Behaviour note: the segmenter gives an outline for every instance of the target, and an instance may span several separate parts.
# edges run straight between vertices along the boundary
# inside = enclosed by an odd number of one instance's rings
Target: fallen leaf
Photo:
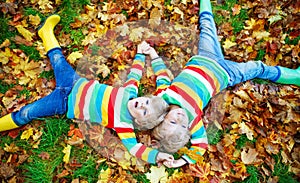
[[[26,39],[26,40],[31,42],[33,39],[34,38],[32,38],[34,34],[29,31],[26,29],[21,25],[16,25],[18,26],[15,26],[20,34]]]
[[[258,154],[256,150],[252,148],[247,149],[245,148],[244,147],[241,153],[241,158],[243,163],[246,164],[246,165],[255,163],[257,160],[257,158]]]
[[[155,166],[151,166],[150,171],[151,172],[145,173],[145,174],[147,178],[148,179],[149,179],[151,183],[162,183],[167,182],[168,173],[164,170],[166,170],[164,166],[159,167],[159,168]]]
[[[71,145],[67,145],[63,150],[62,152],[64,153],[63,162],[68,163],[69,163],[70,156],[71,150],[72,145],[71,147]]]
[[[23,139],[28,140],[32,135],[33,137],[33,128],[30,128],[24,131],[23,132],[20,138]]]

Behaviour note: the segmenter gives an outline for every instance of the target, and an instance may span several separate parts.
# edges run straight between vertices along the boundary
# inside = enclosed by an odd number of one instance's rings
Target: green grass
[[[274,168],[274,172],[271,174],[274,176],[278,176],[279,178],[279,179],[278,183],[298,183],[300,182],[293,178],[295,175],[291,172],[289,172],[289,165],[287,165],[281,162],[282,158],[280,154],[280,153],[276,155],[274,155],[275,163],[276,161]]]
[[[250,140],[249,140],[245,134],[240,135],[240,138],[237,139],[236,142],[236,149],[241,149],[246,146],[247,143],[251,143],[252,144],[256,142],[256,139]]]
[[[17,35],[16,29],[12,29],[8,24],[9,21],[7,17],[6,19],[3,14],[3,13],[0,12],[0,26],[1,24],[0,29],[0,44],[7,39],[10,39],[16,35]]]
[[[48,71],[42,71],[44,72],[40,73],[39,78],[44,78],[48,80],[48,81],[55,78],[54,73],[54,71],[52,70]]]
[[[8,84],[1,80],[0,81],[0,93],[5,94],[5,91],[6,93],[9,89],[14,87],[14,85],[12,84]]]
[[[31,15],[35,16],[38,15],[42,20],[46,18],[44,14],[43,14],[39,11],[31,7],[26,7],[24,10],[24,15],[27,16]]]
[[[250,175],[242,182],[245,183],[259,183],[261,178],[262,178],[262,176],[259,171],[258,168],[252,165],[250,165],[246,167],[247,171],[247,173]]]
[[[86,180],[89,182],[97,182],[99,174],[102,169],[106,170],[108,167],[106,163],[105,162],[101,163],[101,164],[97,169],[97,163],[96,165],[97,160],[96,157],[90,156],[88,157],[87,157],[86,161],[82,163],[82,166],[74,171],[74,173],[73,177],[76,178],[80,178],[80,180]],[[77,153],[74,153],[74,156],[78,156]],[[84,154],[81,155],[84,157]]]
[[[291,38],[287,36],[285,39],[285,43],[291,45],[297,45],[298,44],[300,40],[300,36],[296,37],[297,38],[291,39]]]
[[[59,15],[61,16],[61,23],[60,23],[63,27],[62,31],[68,34],[69,33],[72,31],[70,24],[74,22],[76,17],[77,17],[81,14],[79,13],[84,10],[84,6],[90,4],[90,1],[88,0],[63,0],[61,5],[60,5],[58,9],[60,9]]]
[[[222,139],[224,132],[223,130],[219,130],[215,132],[214,133],[209,131],[209,128],[207,131],[208,141],[208,143],[211,145],[215,145]]]
[[[214,14],[214,19],[217,25],[219,25],[222,23],[228,22],[232,25],[233,29],[233,33],[236,34],[240,32],[240,31],[244,29],[244,24],[246,19],[247,21],[248,17],[248,14],[246,9],[241,8],[240,13],[236,15],[233,15],[232,12],[232,8],[233,8],[235,4],[239,4],[237,0],[227,0],[229,1],[225,1],[222,5],[215,6],[214,5],[213,10],[216,11]],[[217,12],[222,10],[225,10],[229,12],[230,12],[230,18],[228,19],[221,14]]]
[[[37,61],[41,59],[41,57],[38,51],[35,47],[34,47],[23,45],[22,44],[18,46],[20,50],[21,49],[28,57],[29,55],[29,59],[32,60]]]
[[[64,139],[64,135],[68,132],[69,128],[69,124],[70,120],[65,119],[53,118],[46,118],[45,121],[40,124],[43,126],[43,134],[38,148],[32,150],[27,153],[32,153],[27,161],[22,165],[18,168],[20,168],[27,171],[22,171],[22,173],[25,177],[25,182],[52,182],[53,177],[59,172],[62,167],[59,166],[63,164],[63,157],[64,155],[62,151],[64,147],[62,143]],[[47,152],[51,158],[43,160],[39,155],[43,152]],[[26,145],[29,147],[31,145]]]

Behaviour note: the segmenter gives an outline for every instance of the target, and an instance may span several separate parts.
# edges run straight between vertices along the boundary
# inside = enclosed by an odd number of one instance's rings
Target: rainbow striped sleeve
[[[154,164],[156,163],[156,158],[159,151],[157,149],[153,149],[146,146],[141,143],[138,143],[133,128],[114,128],[116,131],[119,137],[124,145],[130,153],[131,154],[136,157],[141,159],[147,162]]]
[[[190,129],[191,133],[191,145],[190,150],[196,150],[197,154],[202,155],[204,154],[208,146],[208,141],[205,126],[204,128],[203,122],[200,116],[195,119],[195,120],[199,122],[193,123],[197,125],[191,127]],[[197,162],[185,154],[183,157],[187,162],[193,164]]]
[[[151,64],[155,74],[156,78],[156,86],[157,92],[161,92],[159,91],[166,89],[171,84],[171,80],[167,72],[167,68],[164,62],[161,57],[155,58],[157,59],[152,60]]]
[[[131,72],[127,75],[127,79],[126,81],[123,85],[123,86],[128,88],[128,87],[132,89],[134,91],[132,92],[138,93],[138,87],[140,80],[142,76],[143,71],[145,64],[145,55],[141,54],[136,54],[132,65],[130,71]]]

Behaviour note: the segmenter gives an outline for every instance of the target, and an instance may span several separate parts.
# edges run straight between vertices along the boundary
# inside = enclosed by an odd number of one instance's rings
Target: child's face
[[[139,121],[143,120],[148,117],[152,115],[154,113],[154,109],[152,107],[151,103],[151,99],[148,97],[137,97],[139,98],[135,98],[129,101],[127,106],[130,113],[135,119]]]
[[[184,109],[180,108],[176,108],[178,109],[173,109],[166,115],[164,120],[162,123],[162,127],[161,129],[168,132],[168,134],[172,134],[174,131],[175,133],[178,128],[183,128],[187,129],[188,127],[188,118],[186,113]]]

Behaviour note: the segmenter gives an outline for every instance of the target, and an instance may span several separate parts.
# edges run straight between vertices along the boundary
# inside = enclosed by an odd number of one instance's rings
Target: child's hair
[[[171,153],[171,154],[176,152],[183,147],[189,142],[190,138],[190,133],[188,129],[189,128],[185,128],[180,125],[176,128],[175,132],[171,133],[171,135],[169,131],[162,130],[162,125],[157,125],[159,126],[155,127],[152,133],[155,139],[156,138],[158,140],[159,146],[158,144],[158,149],[163,152]]]
[[[148,117],[143,120],[142,120],[137,121],[136,119],[134,125],[136,129],[141,130],[145,130],[152,129],[163,121],[165,116],[168,112],[169,110],[169,106],[165,101],[165,100],[160,97],[150,95],[146,97],[149,97],[151,101],[150,103],[152,108],[154,112],[151,116]]]

